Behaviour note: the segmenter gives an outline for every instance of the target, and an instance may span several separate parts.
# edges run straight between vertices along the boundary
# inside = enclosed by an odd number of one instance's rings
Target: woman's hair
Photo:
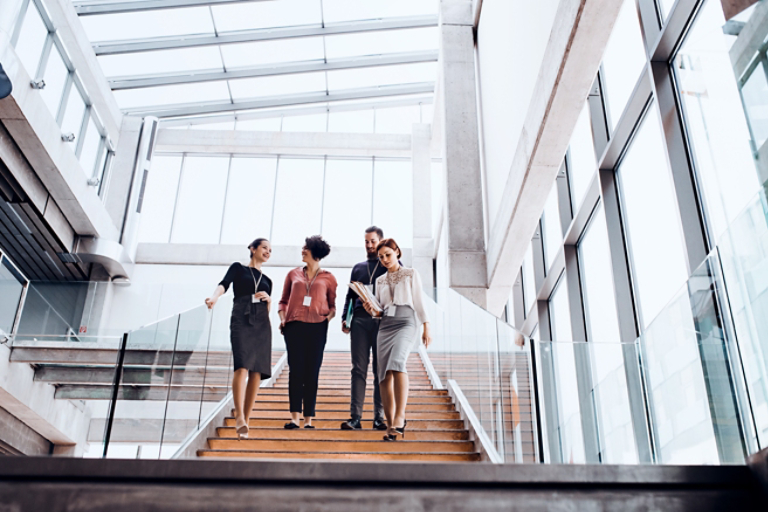
[[[305,238],[305,246],[315,260],[320,260],[327,256],[331,251],[331,246],[319,235],[316,235]]]
[[[381,241],[377,246],[377,254],[383,247],[387,247],[391,249],[396,252],[398,258],[402,258],[402,252],[395,240],[391,238],[388,238]]]
[[[247,248],[250,250],[251,248],[256,249],[264,242],[269,240],[265,239],[267,238],[258,238],[249,244]]]

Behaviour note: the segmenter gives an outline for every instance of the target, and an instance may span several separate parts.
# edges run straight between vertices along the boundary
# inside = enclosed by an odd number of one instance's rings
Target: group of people
[[[351,289],[347,293],[343,311],[352,313],[342,320],[342,331],[351,335],[351,355],[352,363],[350,419],[340,425],[345,430],[360,429],[371,352],[373,356],[374,390],[374,429],[385,430],[384,441],[394,441],[405,434],[407,423],[405,415],[409,384],[406,368],[407,359],[422,326],[421,340],[427,347],[431,341],[428,318],[423,304],[421,279],[416,269],[402,267],[400,248],[393,238],[384,239],[381,228],[373,226],[365,231],[366,260],[354,266],[350,280],[364,285],[378,304],[361,297]],[[304,428],[313,429],[312,421],[315,416],[319,376],[330,321],[336,314],[336,297],[337,281],[332,273],[320,267],[320,261],[330,253],[331,247],[320,235],[307,237],[301,252],[304,265],[291,270],[286,277],[278,307],[280,331],[284,337],[288,356],[290,421],[283,426],[288,430],[301,428],[300,421],[303,417]],[[269,240],[258,238],[249,245],[250,257],[248,265],[233,263],[211,296],[204,301],[211,309],[231,285],[235,295],[230,323],[230,332],[234,366],[233,387],[237,433],[243,438],[248,437],[250,415],[262,380],[271,377],[272,332],[269,316],[271,305],[272,282],[261,270],[272,254]]]

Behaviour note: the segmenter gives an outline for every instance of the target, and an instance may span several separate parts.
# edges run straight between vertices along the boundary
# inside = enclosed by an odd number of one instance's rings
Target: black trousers
[[[374,418],[384,420],[384,413],[379,386],[377,354],[377,337],[380,320],[374,319],[364,312],[356,312],[351,324],[351,357],[352,361],[351,384],[351,400],[350,409],[351,417],[361,419],[363,412],[367,380],[367,375],[371,351],[373,354],[374,394]]]
[[[289,392],[290,412],[302,413],[302,404],[304,417],[314,417],[315,413],[319,374],[323,359],[323,354],[327,339],[328,320],[318,323],[308,323],[296,321],[287,323],[283,329],[288,356],[289,374]]]

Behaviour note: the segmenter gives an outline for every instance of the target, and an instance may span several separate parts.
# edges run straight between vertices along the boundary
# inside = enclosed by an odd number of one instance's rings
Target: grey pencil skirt
[[[409,355],[413,349],[417,336],[418,325],[414,310],[407,306],[397,306],[395,316],[385,316],[381,319],[377,339],[378,376],[380,381],[384,380],[387,371],[396,371],[406,373],[406,363]]]
[[[266,302],[252,303],[250,296],[236,298],[234,301],[230,325],[231,342],[233,355],[234,370],[244,368],[251,372],[260,372],[262,380],[271,378],[272,331]]]

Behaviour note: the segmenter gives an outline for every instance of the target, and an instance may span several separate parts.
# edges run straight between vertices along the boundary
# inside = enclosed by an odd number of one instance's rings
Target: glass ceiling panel
[[[403,134],[412,134],[412,124],[421,122],[420,117],[420,105],[392,108],[376,108],[376,124],[375,129],[376,133]]]
[[[382,0],[378,1],[362,0],[323,0],[324,19],[326,23],[379,18],[386,17],[413,16],[437,14],[438,0]]]
[[[281,118],[277,117],[276,118],[254,119],[250,120],[238,121],[236,125],[236,130],[251,131],[281,131]]]
[[[333,112],[329,113],[328,132],[349,133],[372,133],[374,126],[374,112],[372,108],[367,110],[340,112]]]
[[[228,101],[230,97],[226,82],[210,82],[204,83],[187,84],[138,89],[113,91],[120,109],[126,109],[139,107],[173,105],[197,102]]]
[[[316,114],[318,115],[295,116],[287,116],[282,119],[282,131],[289,132],[325,132],[327,128],[327,114]]]
[[[438,31],[436,27],[424,28],[338,35],[332,36],[326,36],[326,50],[328,59],[366,55],[372,55],[388,53],[435,50],[439,47]]]
[[[315,24],[321,25],[322,21],[319,0],[281,0],[279,1],[272,1],[230,4],[211,7],[217,28],[220,32],[275,27],[280,27]]]
[[[167,36],[174,36],[192,34],[214,34],[214,28],[210,14],[206,7],[195,7],[193,8],[182,8],[167,10],[156,10],[141,12],[86,16],[79,17],[91,42],[101,42]]]
[[[332,92],[337,90],[410,83],[435,81],[437,76],[437,68],[436,63],[420,63],[414,64],[378,67],[370,68],[341,70],[328,72],[328,89]]]
[[[223,71],[221,56],[216,47],[201,47],[158,51],[147,53],[134,53],[100,56],[98,59],[104,74],[107,78],[160,73],[208,70]]]
[[[312,92],[325,91],[325,78],[323,72],[263,77],[229,81],[234,101],[255,98]]]
[[[323,49],[323,42],[321,36],[311,38],[303,38],[225,45],[220,47],[227,68],[243,67],[282,62],[290,62],[314,60],[320,60],[324,58]]]

